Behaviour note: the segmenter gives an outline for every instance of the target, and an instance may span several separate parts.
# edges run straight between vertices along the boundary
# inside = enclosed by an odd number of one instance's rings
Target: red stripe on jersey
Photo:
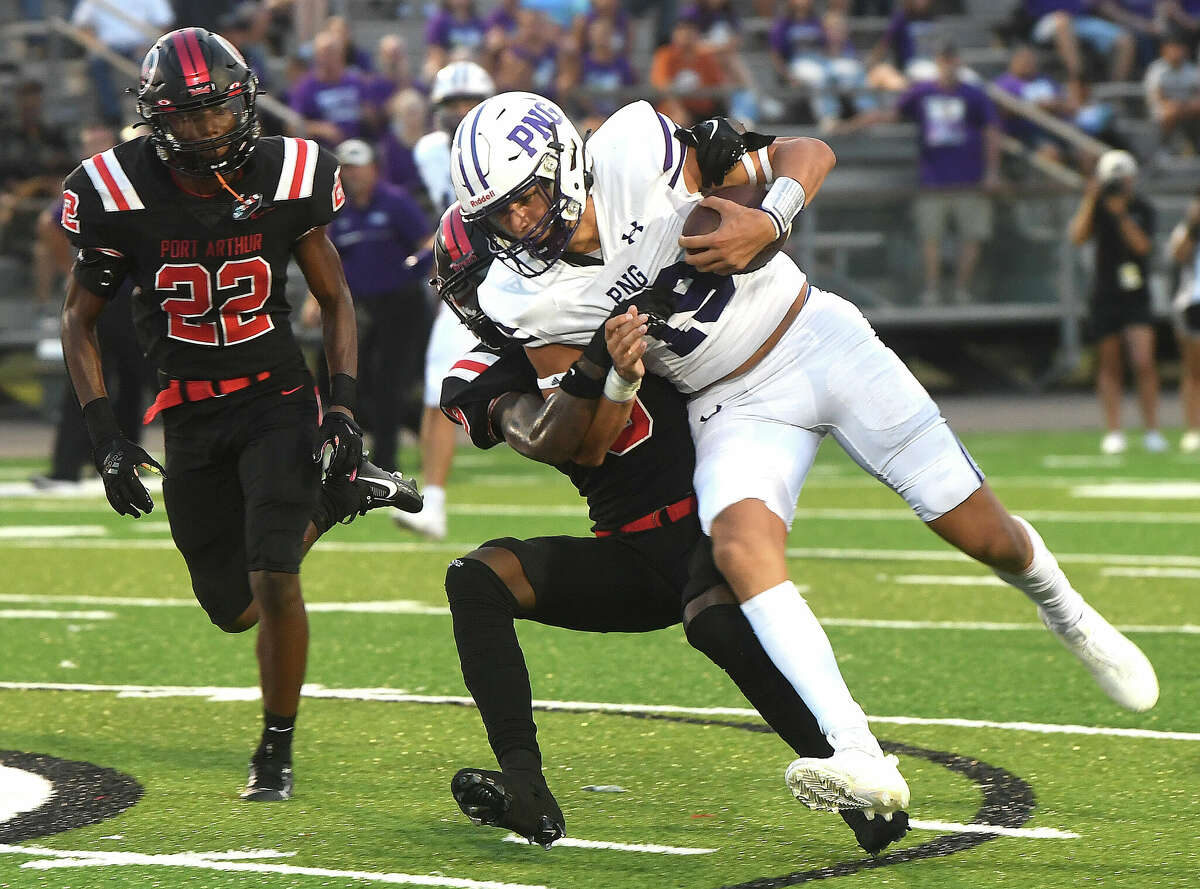
[[[296,149],[295,164],[288,199],[295,199],[299,198],[304,178],[308,149],[308,141],[301,139],[295,139]]]
[[[92,157],[93,162],[103,181],[110,195],[114,200],[119,210],[124,211],[131,209],[121,189],[109,169],[102,154],[97,154]]]
[[[470,434],[470,425],[464,412],[458,407],[453,407],[451,410],[462,426],[467,433]]]
[[[488,370],[490,365],[480,362],[468,359],[461,359],[452,366],[451,370],[460,369],[474,371],[478,374]]]
[[[447,250],[450,259],[452,263],[456,263],[463,257],[463,252],[454,233],[454,224],[455,214],[453,212],[446,214],[442,224],[442,238]],[[459,222],[461,226],[461,218]]]

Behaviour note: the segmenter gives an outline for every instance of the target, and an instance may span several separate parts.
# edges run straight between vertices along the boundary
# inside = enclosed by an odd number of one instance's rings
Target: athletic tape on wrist
[[[764,176],[763,180],[764,184],[769,184],[773,182],[774,178],[773,171],[768,154],[767,147],[763,147],[757,151],[757,155],[760,161]]]
[[[770,216],[777,229],[777,237],[782,236],[795,217],[805,206],[806,197],[803,185],[791,177],[781,177],[775,180],[761,205],[761,209]]]
[[[635,396],[641,385],[641,378],[631,382],[624,379],[614,368],[609,370],[604,385],[604,395],[608,400],[618,403],[626,403]]]
[[[749,154],[743,154],[740,160],[748,175],[749,181],[752,184],[756,184],[758,180],[756,170]]]

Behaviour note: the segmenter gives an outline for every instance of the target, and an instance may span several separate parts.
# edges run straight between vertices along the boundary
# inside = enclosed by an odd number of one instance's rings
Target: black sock
[[[272,713],[264,708],[263,714],[264,722],[264,728],[259,750],[271,755],[290,759],[296,716],[285,717]]]
[[[739,606],[732,604],[719,604],[704,608],[686,625],[686,634],[689,642],[724,670],[772,728],[797,754],[803,756],[827,757],[834,753],[813,715],[787,679],[780,673],[762,647]]]
[[[356,513],[361,507],[361,498],[359,490],[350,482],[343,479],[331,479],[321,485],[319,496],[310,519],[320,534],[324,534],[336,523]]]
[[[449,566],[446,576],[446,590],[452,614],[454,635],[465,683],[476,703],[488,733],[489,742],[503,770],[540,771],[541,760],[532,713],[531,694],[528,673],[514,627],[517,602],[500,578],[483,562],[473,559],[455,559]]]

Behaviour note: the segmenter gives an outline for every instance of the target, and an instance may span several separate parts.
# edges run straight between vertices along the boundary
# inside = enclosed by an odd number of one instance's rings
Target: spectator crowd
[[[681,126],[720,113],[760,129],[808,124],[834,136],[902,121],[915,123],[920,193],[913,206],[922,266],[921,303],[972,302],[979,253],[992,234],[992,196],[1004,189],[1001,145],[1017,143],[1030,156],[1090,175],[1096,159],[1062,133],[993,100],[998,91],[1069,127],[1122,149],[1141,150],[1143,170],[1170,165],[1200,152],[1200,0],[1013,0],[1012,15],[988,37],[991,66],[1002,49],[1007,62],[994,78],[980,77],[970,51],[950,39],[963,33],[964,0],[443,0],[423,3],[388,0],[120,0],[119,5],[93,0],[23,0],[22,10],[33,20],[57,9],[94,39],[87,64],[95,105],[83,122],[115,128],[128,122],[127,75],[113,70],[111,56],[138,62],[155,35],[173,27],[196,24],[224,34],[255,67],[266,93],[283,104],[263,109],[266,132],[302,135],[341,153],[352,212],[367,233],[338,229],[343,246],[396,273],[382,285],[356,288],[380,344],[387,344],[414,317],[431,324],[427,293],[414,295],[418,275],[404,271],[403,258],[416,253],[445,205],[445,196],[431,194],[413,154],[419,139],[439,128],[429,96],[436,73],[452,61],[471,60],[487,71],[496,91],[529,90],[551,96],[584,128],[594,128],[629,99],[647,97]],[[0,253],[32,263],[38,298],[48,301],[63,263],[34,261],[60,250],[50,231],[28,239],[63,175],[79,160],[88,128],[72,134],[47,122],[45,85],[24,79],[11,94],[11,111],[0,120]],[[399,385],[416,406],[392,405],[381,412],[389,429],[420,414],[418,362],[410,362]],[[1130,144],[1119,123],[1135,99],[1158,134],[1152,146]],[[367,11],[374,22],[404,23],[365,37],[340,13]],[[950,286],[943,285],[943,242],[951,231],[957,240]],[[422,55],[411,54],[405,34],[422,27]],[[371,370],[383,390],[390,370]],[[46,46],[28,37],[34,55]],[[387,252],[373,246],[390,238]],[[402,314],[387,299],[405,303]]]

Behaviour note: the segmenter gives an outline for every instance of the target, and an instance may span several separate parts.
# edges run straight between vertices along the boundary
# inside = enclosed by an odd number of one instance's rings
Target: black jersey
[[[242,174],[228,184],[251,203],[243,206],[225,190],[212,197],[193,196],[176,184],[147,137],[136,138],[85,160],[65,181],[61,223],[75,247],[97,248],[122,259],[135,286],[133,312],[139,343],[153,364],[173,379],[219,379],[246,375],[296,362],[300,354],[292,333],[284,289],[293,244],[311,229],[328,223],[345,202],[335,157],[312,141],[283,137],[261,138]]]
[[[635,399],[629,423],[613,444],[600,467],[581,466],[568,462],[555,467],[568,476],[587,502],[594,530],[611,531],[690,495],[695,456],[683,397],[667,380],[647,375]],[[476,446],[485,450],[502,441],[490,421],[492,403],[506,392],[539,393],[535,372],[522,347],[515,345],[498,353],[480,345],[457,362],[444,380],[441,393],[441,409],[453,421],[464,427]]]

